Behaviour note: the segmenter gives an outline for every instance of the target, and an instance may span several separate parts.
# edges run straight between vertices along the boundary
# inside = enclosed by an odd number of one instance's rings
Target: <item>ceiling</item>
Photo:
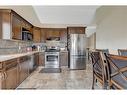
[[[37,16],[41,23],[44,27],[49,27],[47,26],[52,27],[52,26],[56,27],[56,26],[60,27],[64,26],[62,27],[71,26],[90,26],[92,24],[96,11],[96,9],[100,7],[101,6],[33,6],[33,8],[35,11],[37,15]]]

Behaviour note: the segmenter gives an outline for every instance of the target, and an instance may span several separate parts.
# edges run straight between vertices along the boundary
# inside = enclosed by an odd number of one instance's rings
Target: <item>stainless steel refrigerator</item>
[[[69,55],[69,68],[72,69],[86,69],[86,55],[87,41],[87,36],[86,38],[85,34],[70,34],[68,43]]]

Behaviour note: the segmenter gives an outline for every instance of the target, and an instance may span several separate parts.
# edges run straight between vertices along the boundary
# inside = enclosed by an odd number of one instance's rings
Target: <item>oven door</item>
[[[45,68],[59,68],[59,54],[46,54],[45,57]]]

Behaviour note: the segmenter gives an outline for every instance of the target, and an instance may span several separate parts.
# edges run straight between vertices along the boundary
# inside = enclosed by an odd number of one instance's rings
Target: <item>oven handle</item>
[[[59,54],[46,54],[46,56],[55,55],[55,56],[59,56]]]

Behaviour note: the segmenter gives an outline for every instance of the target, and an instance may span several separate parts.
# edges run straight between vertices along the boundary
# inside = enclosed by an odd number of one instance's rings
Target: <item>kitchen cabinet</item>
[[[22,34],[21,30],[22,32],[21,27],[21,21],[19,17],[13,14],[12,15],[12,39],[21,40],[22,36],[21,38],[21,32]]]
[[[36,69],[39,64],[39,53],[35,53],[34,56],[34,69]]]
[[[23,28],[27,30],[32,33],[33,29],[33,25],[19,15],[14,11],[10,9],[0,9],[0,39],[12,39],[21,40],[22,37],[21,36],[22,30]]]
[[[12,38],[11,33],[12,32],[11,29],[10,25],[11,23],[11,15],[10,10],[1,9],[3,10],[1,10],[0,8],[0,39],[11,39]]]
[[[27,78],[29,74],[29,60],[30,60],[29,56],[22,56],[24,57],[20,57],[19,60],[19,84]]]
[[[66,43],[67,43],[67,29],[65,28],[62,29],[61,27],[60,34],[60,41]]]
[[[67,27],[68,34],[85,34],[85,27]]]
[[[42,30],[45,34],[45,39],[53,37],[60,37],[60,29],[58,28],[43,28]]]
[[[46,41],[46,32],[42,27],[41,29],[40,38],[40,42],[45,43]]]
[[[41,41],[41,28],[34,27],[33,32],[33,41],[36,43],[40,43]]]
[[[22,19],[21,23],[22,29],[23,27],[26,31],[27,30],[32,33],[33,31],[32,27],[33,27],[30,23],[29,24],[26,20]]]
[[[17,59],[11,59],[13,60],[9,60],[2,63],[5,65],[5,66],[1,73],[2,77],[1,84],[1,88],[4,89],[15,89],[16,88],[18,84],[17,85],[18,81],[18,64]]]
[[[66,52],[60,52],[60,66],[68,66],[68,51],[64,51]]]
[[[45,64],[45,52],[40,52],[39,55],[39,66],[44,66]]]
[[[3,74],[5,74],[3,70],[1,70],[0,73],[0,89],[5,89],[5,75]]]

